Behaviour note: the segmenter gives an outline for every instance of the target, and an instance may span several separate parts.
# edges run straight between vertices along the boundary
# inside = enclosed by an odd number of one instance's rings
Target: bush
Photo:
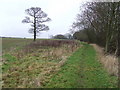
[[[52,37],[55,39],[67,39],[67,37],[63,35],[59,34]]]
[[[85,32],[84,30],[79,30],[81,31],[78,31],[73,34],[73,38],[78,40],[88,42],[89,40],[88,41],[88,36]]]

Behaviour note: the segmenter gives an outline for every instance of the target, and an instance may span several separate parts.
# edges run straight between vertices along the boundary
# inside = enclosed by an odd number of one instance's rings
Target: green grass
[[[66,53],[71,51],[71,48],[61,47],[59,48],[43,48],[32,50],[36,52],[32,52],[25,55],[19,59],[15,56],[14,55],[18,53],[19,53],[20,48],[29,43],[33,40],[31,39],[18,39],[8,38],[4,38],[3,41],[3,50],[9,51],[10,48],[18,48],[18,50],[9,52],[5,52],[4,56],[3,54],[3,59],[5,59],[5,63],[3,63],[2,69],[3,71],[4,87],[10,87],[29,88],[33,87],[52,88],[108,88],[117,87],[117,78],[113,76],[109,76],[108,74],[103,67],[99,62],[97,59],[96,52],[93,47],[85,43],[81,43],[83,46],[79,48],[76,52],[72,53],[72,52],[70,53],[72,54]],[[62,53],[62,55],[58,57],[57,57],[53,55],[43,56],[47,53],[51,52],[55,52],[57,49],[60,50],[66,50],[66,52]],[[62,59],[62,56],[69,56],[67,59],[67,60],[63,66],[58,67],[59,63]],[[38,84],[39,82],[40,84],[40,85]]]
[[[92,46],[85,44],[84,45],[84,46],[74,53],[68,60],[66,64],[62,67],[61,71],[54,76],[53,76],[49,82],[50,83],[46,83],[45,87],[56,88],[108,88],[117,87],[117,78],[113,76],[109,76],[107,72],[106,72],[102,66],[98,61],[96,55],[96,53]]]
[[[3,66],[1,67],[5,67],[1,69],[4,71],[2,72],[4,72],[8,70],[11,66],[12,63],[13,65],[13,62],[17,61],[16,57],[13,56],[9,54],[5,54],[4,56],[3,54],[3,58],[7,59],[6,60],[6,62],[9,62],[7,64],[3,64]]]

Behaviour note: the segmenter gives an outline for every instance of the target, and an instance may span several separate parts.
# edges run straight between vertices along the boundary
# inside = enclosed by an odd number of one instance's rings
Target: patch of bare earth
[[[96,50],[99,61],[103,64],[104,67],[110,75],[118,76],[118,58],[114,55],[109,54],[105,54],[104,49],[105,48],[102,48],[99,46],[95,44],[91,44],[95,49]]]

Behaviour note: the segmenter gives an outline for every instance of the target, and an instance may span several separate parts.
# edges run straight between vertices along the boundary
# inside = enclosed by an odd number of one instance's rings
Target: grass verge
[[[118,62],[118,58],[113,54],[107,54],[103,51],[105,50],[99,46],[95,44],[91,44],[95,49],[97,53],[98,58],[100,63],[102,63],[102,64],[107,71],[110,75],[118,76],[118,67],[119,63]]]
[[[93,47],[87,44],[84,44],[83,47],[78,49],[73,55],[69,57],[65,65],[61,68],[60,72],[56,73],[56,75],[52,77],[50,81],[47,83],[46,83],[45,87],[54,88],[110,88],[117,87],[117,78],[114,76],[109,76],[109,75],[102,66],[97,59],[96,54],[96,52]]]

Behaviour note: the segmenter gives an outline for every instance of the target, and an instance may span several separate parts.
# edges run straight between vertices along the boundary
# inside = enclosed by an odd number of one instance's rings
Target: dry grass
[[[19,59],[27,55],[28,54],[36,52],[39,49],[39,52],[38,53],[44,53],[43,58],[44,56],[56,56],[56,57],[61,57],[61,55],[65,52],[65,53],[68,53],[69,52],[69,53],[74,52],[74,50],[76,50],[76,49],[79,46],[79,43],[73,40],[38,40],[39,41],[33,42],[23,47],[22,49],[18,49],[17,51],[16,48],[11,48],[11,50],[9,51],[13,56],[16,56]],[[67,49],[68,52],[66,52],[66,50],[65,49]],[[53,50],[50,49],[48,48],[52,48]],[[67,48],[69,48],[68,50]],[[13,51],[15,51],[13,52]],[[62,48],[61,48],[62,47]]]
[[[31,44],[22,49],[10,52],[11,55],[15,57],[16,57],[17,60],[13,62],[8,66],[10,66],[5,72],[5,68],[3,74],[3,79],[4,83],[3,87],[17,87],[21,88],[30,87],[42,87],[47,83],[48,83],[51,77],[58,72],[61,68],[66,62],[68,57],[75,51],[80,47],[80,45],[72,41],[73,43],[72,45],[70,40],[70,43],[68,40],[67,42],[63,41],[47,41],[45,42],[44,40],[44,45],[39,42]],[[59,45],[55,44],[57,43],[61,44]],[[6,60],[5,60],[6,62],[8,61]],[[35,46],[36,44],[36,48]]]
[[[100,61],[104,66],[104,67],[110,75],[118,76],[118,58],[116,56],[112,55],[106,55],[103,48],[102,48],[95,44],[91,44],[95,49],[98,55],[98,57]]]

